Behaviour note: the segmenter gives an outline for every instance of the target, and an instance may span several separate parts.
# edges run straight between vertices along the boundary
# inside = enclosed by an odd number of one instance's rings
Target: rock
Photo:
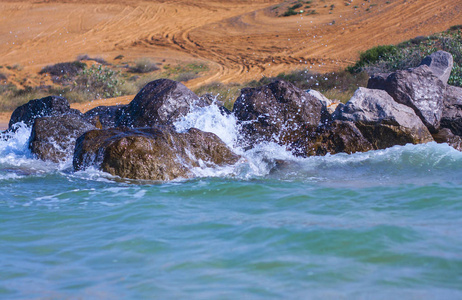
[[[376,89],[385,90],[386,88],[386,80],[390,73],[379,73],[372,75],[369,79],[367,84],[367,88],[372,89]]]
[[[322,94],[318,91],[311,89],[305,91],[310,95],[318,99],[321,103],[322,104],[321,121],[322,124],[325,124],[331,121],[332,121],[332,115],[334,112],[336,108],[340,103],[339,101],[333,101],[329,99]]]
[[[449,53],[445,51],[439,51],[435,52],[428,56],[423,59],[420,65],[425,65],[429,66],[430,70],[445,84],[447,84],[449,78],[453,67],[453,56]]]
[[[122,105],[117,105],[115,106],[99,106],[88,111],[84,115],[85,120],[89,122],[99,129],[103,129],[112,128],[116,126],[116,119],[120,116],[122,109],[126,106]]]
[[[434,140],[438,143],[446,143],[454,148],[459,151],[462,151],[462,138],[459,136],[453,134],[450,129],[446,128],[442,128],[438,133],[434,134],[433,135]]]
[[[441,80],[436,77],[427,65],[423,65],[416,68],[398,71],[389,75],[386,81],[386,90],[393,98],[397,102],[405,105],[411,107],[420,118],[430,131],[434,133],[438,131],[440,127],[440,123],[443,107],[443,101],[445,89],[445,85]]]
[[[411,108],[396,102],[384,91],[364,88],[358,88],[349,102],[336,113],[338,120],[350,121],[354,123],[368,141],[373,145],[374,149],[383,149],[397,145],[403,145],[410,143],[416,144],[429,142],[433,140],[432,136],[420,119]]]
[[[276,81],[268,85],[257,88],[248,88],[242,89],[241,94],[236,101],[234,105],[233,111],[238,120],[242,122],[242,130],[246,138],[252,143],[263,141],[271,141],[276,142],[282,145],[289,145],[303,136],[307,130],[314,130],[319,124],[321,120],[322,105],[320,101],[314,97],[290,83],[283,81]]]
[[[306,138],[299,140],[291,145],[291,150],[295,155],[304,157],[330,154],[364,152],[374,149],[371,143],[366,139],[364,137],[357,127],[352,122],[336,120],[328,124],[318,127],[315,132],[307,132]]]
[[[69,104],[66,98],[55,96],[49,96],[44,98],[32,100],[25,104],[16,108],[12,114],[9,123],[9,128],[11,128],[13,124],[20,122],[24,122],[26,125],[31,126],[36,118],[51,116],[55,116],[67,114],[81,114],[78,111],[71,109]]]
[[[49,160],[55,162],[63,161],[73,156],[75,141],[78,137],[87,131],[94,129],[96,128],[84,120],[81,116],[73,114],[69,114],[61,116],[54,116],[35,119],[32,129],[29,145],[29,147],[34,155],[38,158],[44,160]]]
[[[126,107],[121,110],[120,116],[116,122],[117,126],[136,127],[151,127],[157,125],[162,125],[171,124],[176,120],[189,112],[192,105],[206,105],[201,102],[199,97],[181,83],[166,79],[160,79],[149,83],[144,87]]]
[[[462,88],[458,87],[451,86],[447,86],[445,95],[444,100],[444,107],[441,120],[441,127],[448,128],[456,135],[462,136]]]
[[[196,167],[234,164],[241,158],[232,152],[215,134],[201,131],[193,128],[184,133],[178,133],[168,126],[156,126],[149,128],[134,129],[122,128],[90,131],[81,136],[76,143],[73,165],[75,170],[81,170],[91,166],[95,166],[113,175],[131,179],[154,180],[172,180],[179,177],[187,178],[192,176],[191,169]]]

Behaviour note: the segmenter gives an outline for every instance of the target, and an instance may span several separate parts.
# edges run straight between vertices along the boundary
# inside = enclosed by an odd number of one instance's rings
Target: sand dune
[[[360,51],[379,44],[395,43],[417,36],[442,31],[453,25],[462,24],[462,2],[457,0],[400,0],[396,1],[374,0],[365,1],[353,0],[312,1],[312,8],[317,14],[277,18],[274,7],[284,1],[261,0],[257,1],[200,0],[188,1],[160,0],[150,1],[128,0],[117,1],[105,0],[36,0],[3,0],[0,5],[0,65],[20,64],[26,77],[40,70],[43,66],[54,63],[74,60],[78,54],[86,54],[111,60],[121,54],[130,59],[145,57],[176,63],[198,60],[208,63],[211,71],[207,76],[187,82],[191,88],[211,81],[231,82],[241,82],[251,79],[257,79],[264,75],[271,76],[283,71],[306,67],[325,72],[345,67],[356,59]]]

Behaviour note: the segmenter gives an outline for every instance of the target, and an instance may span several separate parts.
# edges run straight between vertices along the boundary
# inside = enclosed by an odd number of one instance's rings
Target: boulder
[[[171,124],[179,118],[187,114],[193,105],[205,105],[198,96],[181,83],[167,79],[160,79],[149,83],[142,89],[128,105],[121,110],[121,113],[116,122],[116,126],[123,126],[135,128],[138,127],[151,127],[157,125],[164,125]]]
[[[389,75],[386,81],[386,90],[393,98],[397,102],[403,104],[412,108],[431,132],[437,132],[440,127],[440,123],[443,107],[443,102],[446,86],[439,78],[434,75],[430,68],[426,64],[416,68],[398,71]]]
[[[61,116],[56,116],[40,118],[35,119],[32,129],[29,145],[30,150],[37,158],[48,161],[58,162],[66,160],[73,156],[75,142],[78,137],[87,131],[94,129],[96,128],[85,120],[80,115],[70,114]]]
[[[13,124],[20,122],[24,122],[26,125],[31,126],[36,118],[61,115],[68,114],[80,114],[78,110],[71,109],[67,99],[63,97],[53,96],[49,96],[44,98],[32,100],[25,104],[16,108],[12,114],[9,123],[9,128],[11,128]]]
[[[354,123],[368,141],[373,145],[374,149],[382,149],[398,145],[404,145],[408,143],[416,144],[429,142],[433,140],[432,136],[424,124],[411,108],[396,102],[384,91],[364,88],[358,88],[354,95],[346,105],[340,108],[336,115],[339,120],[349,121]]]
[[[333,101],[329,99],[322,94],[318,91],[311,89],[305,91],[310,95],[316,98],[320,101],[322,105],[321,122],[323,124],[325,124],[333,120],[331,117],[339,103],[341,102],[337,101]]]
[[[89,122],[99,129],[103,129],[112,128],[116,126],[116,119],[120,116],[122,109],[126,106],[122,105],[117,105],[115,106],[99,106],[88,111],[84,114],[84,118]]]
[[[278,80],[268,85],[257,88],[248,88],[242,89],[241,94],[236,101],[234,105],[233,111],[238,120],[241,121],[243,134],[251,144],[256,142],[265,141],[269,141],[276,142],[282,145],[289,145],[303,136],[307,130],[313,130],[320,124],[323,105],[317,98],[296,87],[292,84],[287,82]]]
[[[438,133],[433,134],[433,136],[434,140],[438,143],[446,143],[450,146],[459,151],[462,151],[462,139],[460,136],[456,135],[453,134],[450,129],[446,128],[442,128]]]
[[[448,128],[456,135],[462,136],[462,88],[458,87],[451,86],[447,86],[445,95],[444,100],[444,107],[441,120],[441,127]]]
[[[386,81],[390,73],[379,73],[372,75],[369,79],[367,84],[367,88],[372,89],[376,89],[385,90],[386,88]]]
[[[449,78],[453,67],[453,56],[449,53],[445,51],[439,51],[435,52],[428,56],[423,59],[420,65],[425,65],[429,66],[430,70],[445,84],[447,84]]]
[[[292,144],[290,149],[295,155],[304,157],[313,156],[322,156],[328,154],[346,153],[365,152],[374,149],[371,143],[366,139],[355,125],[353,122],[336,120],[332,122],[318,127],[316,131],[312,132],[307,132],[307,136],[303,139],[301,139]]]
[[[232,152],[215,134],[201,131],[193,128],[183,133],[179,133],[169,126],[157,126],[149,128],[134,129],[122,128],[89,131],[77,139],[73,163],[75,170],[81,170],[91,166],[95,166],[113,175],[131,179],[154,180],[172,180],[179,177],[187,178],[193,176],[191,169],[197,167],[221,166],[235,163],[241,158]]]

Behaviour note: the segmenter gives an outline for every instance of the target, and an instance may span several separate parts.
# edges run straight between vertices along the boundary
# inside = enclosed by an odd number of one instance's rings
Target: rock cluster
[[[303,91],[290,83],[279,80],[258,88],[246,88],[242,90],[231,113],[224,108],[220,110],[223,114],[234,113],[241,129],[241,146],[250,148],[261,142],[273,142],[284,146],[298,156],[305,156],[361,152],[411,143],[416,144],[434,141],[451,144],[457,150],[462,150],[462,88],[447,85],[454,58],[448,53],[439,51],[422,60],[421,66],[388,74],[378,74],[371,76],[367,88],[359,88],[346,104],[335,103],[314,90]],[[94,167],[123,178],[155,180],[170,180],[180,177],[190,177],[194,168],[234,164],[241,159],[214,134],[192,128],[186,132],[177,132],[172,123],[189,113],[192,107],[211,105],[209,97],[199,97],[180,83],[164,78],[147,84],[128,105],[98,107],[83,114],[71,108],[65,98],[52,96],[35,100],[17,108],[13,113],[9,124],[10,130],[14,130],[14,123],[21,122],[33,127],[29,145],[36,158],[58,162],[73,158],[74,169],[79,170]]]

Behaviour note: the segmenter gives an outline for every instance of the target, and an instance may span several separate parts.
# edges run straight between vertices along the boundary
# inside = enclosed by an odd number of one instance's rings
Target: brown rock
[[[196,167],[234,164],[241,158],[232,152],[215,134],[201,131],[193,128],[184,133],[178,133],[168,126],[157,126],[152,128],[132,129],[112,129],[87,132],[77,140],[73,163],[75,170],[81,170],[91,166],[95,166],[108,173],[125,178],[149,180],[170,180],[180,177],[192,177],[191,169]]]

